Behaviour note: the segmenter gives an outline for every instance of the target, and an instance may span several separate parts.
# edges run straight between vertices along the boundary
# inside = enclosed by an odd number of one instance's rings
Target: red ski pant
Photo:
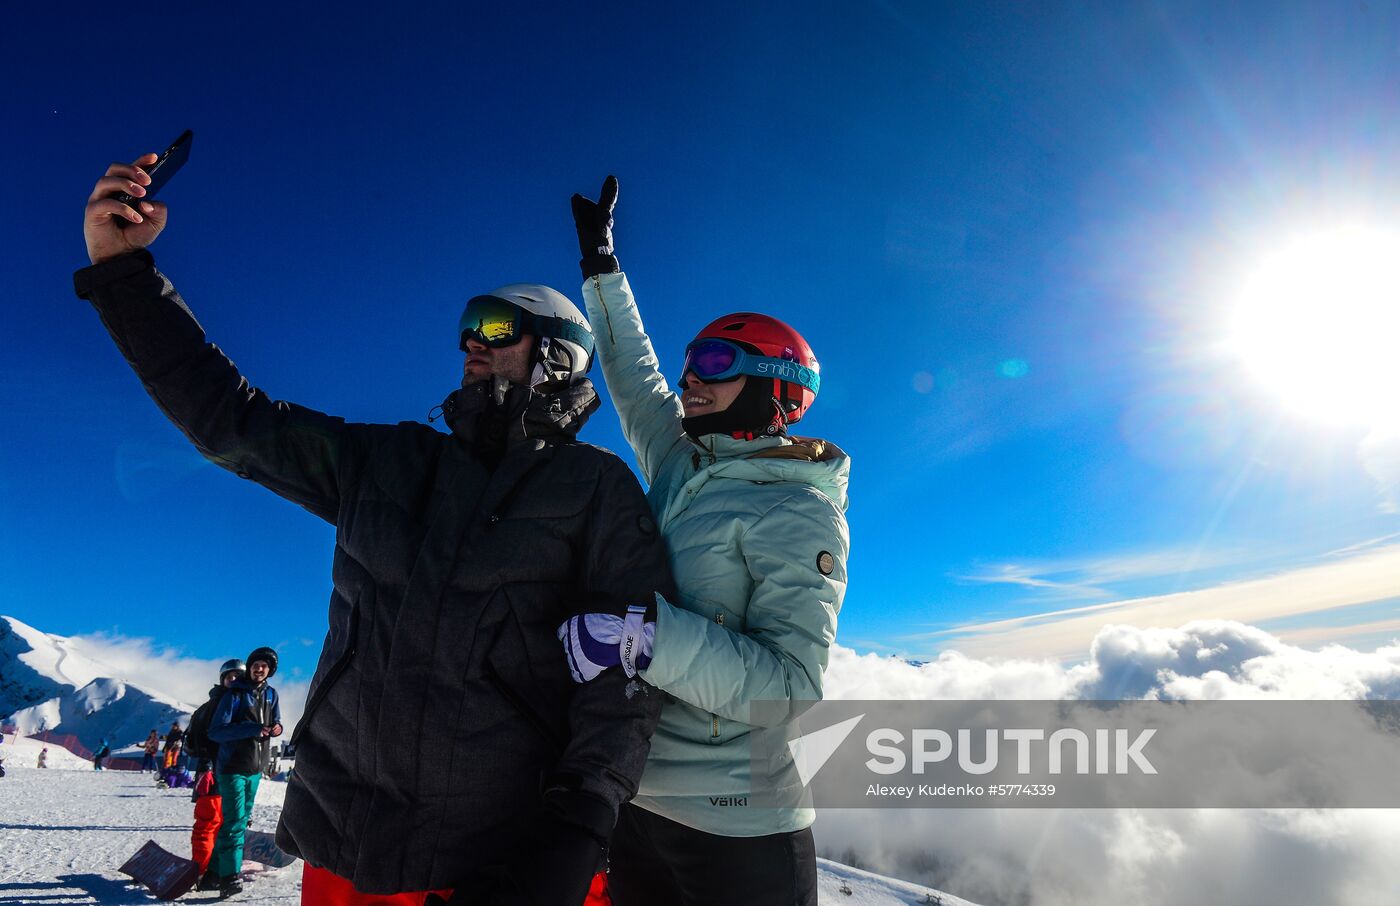
[[[304,864],[301,898],[301,906],[423,906],[428,895],[435,893],[445,899],[451,896],[452,890],[410,892],[391,894],[366,894],[355,889],[349,881],[325,869]]]
[[[612,906],[612,900],[607,888],[607,875],[601,872],[594,875],[589,892],[582,906]]]
[[[302,906],[423,906],[428,894],[435,893],[447,900],[451,895],[452,890],[428,891],[383,895],[365,894],[355,890],[349,881],[324,869],[304,864],[301,900]],[[588,895],[583,906],[611,906],[611,900],[606,889],[606,875],[599,873],[594,878]]]
[[[206,871],[213,853],[216,838],[222,822],[222,798],[217,795],[206,795],[196,799],[194,813],[194,822],[191,841],[192,845],[192,859],[198,864],[201,875]]]

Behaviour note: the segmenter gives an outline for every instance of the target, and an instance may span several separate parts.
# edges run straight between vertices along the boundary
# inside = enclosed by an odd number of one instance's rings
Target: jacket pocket
[[[344,650],[328,669],[307,701],[303,714],[290,738],[290,744],[294,747],[311,722],[314,714],[348,666],[356,652],[360,608],[358,600],[350,609]]]
[[[564,741],[559,738],[538,713],[523,697],[504,680],[488,657],[485,662],[483,674],[488,682],[522,718],[535,729],[549,747],[555,757],[562,755],[565,749]]]

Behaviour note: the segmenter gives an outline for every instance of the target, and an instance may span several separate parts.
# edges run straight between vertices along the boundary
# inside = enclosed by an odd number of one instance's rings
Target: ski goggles
[[[490,348],[496,349],[514,345],[526,334],[573,342],[582,347],[591,359],[594,348],[593,337],[586,327],[564,318],[537,315],[508,300],[493,296],[485,295],[470,298],[459,321],[459,334],[460,350],[467,351],[467,339],[472,339]]]
[[[709,383],[729,381],[745,375],[777,379],[797,384],[817,394],[820,384],[820,376],[817,370],[803,366],[793,361],[753,354],[726,340],[707,338],[692,342],[687,348],[682,374],[693,373],[701,380]]]

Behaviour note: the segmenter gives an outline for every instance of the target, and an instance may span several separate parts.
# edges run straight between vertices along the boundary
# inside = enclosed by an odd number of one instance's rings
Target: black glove
[[[618,194],[618,182],[615,176],[610,175],[604,180],[597,203],[579,194],[572,195],[571,204],[582,257],[580,265],[585,279],[600,274],[617,272],[619,268],[614,252],[612,233],[613,213]]]
[[[509,861],[495,870],[478,876],[456,888],[451,898],[445,901],[432,894],[425,900],[426,906],[570,906],[583,903],[595,874],[605,866],[606,841],[614,821],[612,809],[601,799],[566,782],[544,790],[544,805]]]

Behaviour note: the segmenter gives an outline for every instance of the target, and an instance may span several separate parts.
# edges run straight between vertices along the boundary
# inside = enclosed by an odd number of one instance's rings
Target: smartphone
[[[151,178],[151,183],[145,187],[146,194],[138,198],[126,193],[115,196],[117,200],[138,211],[139,202],[152,199],[160,189],[173,177],[189,158],[193,135],[192,130],[187,129],[161,154],[153,164],[142,167]]]

